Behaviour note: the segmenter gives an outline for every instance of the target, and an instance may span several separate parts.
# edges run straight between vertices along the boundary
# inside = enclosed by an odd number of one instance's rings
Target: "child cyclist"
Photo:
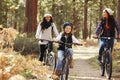
[[[60,41],[66,43],[79,43],[79,42],[72,33],[73,25],[73,24],[69,22],[65,22],[63,25],[63,32],[58,35],[56,39],[58,41]],[[60,73],[62,66],[62,62],[64,55],[63,56],[65,48],[64,44],[59,43],[58,50],[58,58],[56,68],[54,74],[58,76]],[[68,49],[70,58],[69,60],[70,64],[70,68],[73,68],[73,54],[72,45],[70,45]]]

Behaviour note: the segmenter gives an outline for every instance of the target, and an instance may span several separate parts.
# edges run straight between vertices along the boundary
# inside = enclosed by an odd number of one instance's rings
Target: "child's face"
[[[66,26],[65,29],[65,33],[71,33],[71,26]]]

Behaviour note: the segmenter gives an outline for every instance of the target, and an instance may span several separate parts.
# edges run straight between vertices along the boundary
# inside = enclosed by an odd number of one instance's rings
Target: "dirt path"
[[[99,73],[99,70],[96,69],[88,63],[88,59],[97,55],[96,52],[97,54],[98,49],[95,49],[91,47],[91,49],[90,47],[88,51],[88,49],[86,50],[87,49],[78,50],[74,50],[74,68],[72,69],[70,69],[70,73],[69,80],[106,80],[106,78],[105,77],[101,77]],[[120,80],[120,79],[116,78],[112,78],[111,80]]]

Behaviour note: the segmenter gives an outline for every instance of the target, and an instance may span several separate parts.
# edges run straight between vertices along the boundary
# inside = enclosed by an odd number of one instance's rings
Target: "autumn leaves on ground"
[[[38,57],[34,54],[33,54],[25,56],[21,55],[21,53],[17,52],[15,52],[13,47],[14,45],[14,41],[17,36],[18,32],[12,28],[2,28],[1,32],[0,30],[0,35],[1,39],[0,40],[0,51],[1,49],[0,54],[0,80],[22,80],[37,79],[47,79],[48,76],[52,74],[52,71],[48,71],[48,66],[43,66],[43,63],[37,60],[39,59],[35,58]]]
[[[25,56],[20,54],[24,54],[21,52],[23,51],[24,52],[28,50],[25,50],[26,46],[24,45],[21,50],[21,51],[15,51],[14,46],[15,45],[14,41],[17,37],[17,35],[20,35],[25,36],[21,34],[20,34],[15,30],[12,28],[2,28],[4,29],[0,31],[0,38],[1,36],[0,43],[0,80],[50,80],[50,78],[49,78],[52,73],[52,71],[49,71],[49,67],[47,66],[43,66],[43,63],[37,60],[38,57],[39,56],[33,53],[30,54],[28,51],[29,54],[27,56],[25,52]],[[90,44],[91,45],[93,46],[98,44],[98,42],[93,40],[88,40],[90,41],[87,41],[86,45],[84,45],[88,48],[86,49],[90,48]],[[115,53],[114,58],[117,58],[117,62],[115,62],[115,64],[119,62],[119,56],[120,55],[116,54]],[[118,65],[116,65],[114,71],[118,71],[116,72],[119,73],[120,70],[118,69]],[[115,50],[116,48],[118,52],[119,47],[118,46],[120,45],[116,44],[115,45]],[[91,56],[88,54],[89,55],[84,55],[87,57]],[[79,49],[79,47],[75,47],[75,49]],[[76,58],[80,59],[79,58],[78,56],[76,56],[75,54]],[[80,57],[83,58],[85,57],[82,57],[82,54],[79,55],[81,55]],[[82,52],[85,52],[85,50],[83,49],[84,51]],[[115,75],[114,76],[118,75],[117,74]],[[82,51],[82,46],[81,49]],[[19,47],[18,45],[17,47]],[[75,66],[77,66],[76,64]],[[96,69],[97,71],[97,68]]]

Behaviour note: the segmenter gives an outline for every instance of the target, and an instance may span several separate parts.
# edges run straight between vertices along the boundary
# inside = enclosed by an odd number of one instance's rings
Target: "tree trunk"
[[[103,7],[102,0],[100,0],[99,5],[99,21],[102,17],[102,14],[101,16]]]
[[[76,13],[75,4],[75,0],[73,0],[73,19],[74,31],[75,32],[76,32]],[[75,33],[74,34],[77,35]]]
[[[120,25],[120,0],[117,0],[117,20],[119,27]]]
[[[38,0],[26,0],[26,6],[25,15],[27,19],[26,23],[25,24],[24,31],[28,33],[33,32],[35,32],[37,23],[37,18],[36,20],[37,16],[37,4]]]
[[[2,17],[3,13],[1,12],[3,12],[2,7],[3,0],[2,2],[1,0],[0,5],[0,24],[2,24]]]
[[[53,0],[52,9],[52,14],[54,21],[56,21],[55,16],[55,11],[56,13],[55,8],[55,0]]]
[[[0,24],[2,24],[5,28],[7,25],[7,14],[8,12],[7,5],[6,5],[4,0],[0,0]]]
[[[91,39],[92,29],[92,6],[90,10],[91,12],[89,18],[89,39]]]
[[[88,35],[88,31],[87,22],[87,13],[88,9],[87,11],[88,7],[88,0],[85,0],[84,7],[84,24],[83,35],[83,39],[87,39]]]
[[[77,37],[79,37],[79,33],[80,29],[78,22],[77,17],[78,14],[76,13],[78,13],[75,7],[76,5],[76,0],[73,0],[73,19],[74,31],[74,35]]]
[[[17,20],[16,22],[17,18],[17,10],[15,10],[14,20],[15,18],[14,23],[14,29],[17,29]]]

